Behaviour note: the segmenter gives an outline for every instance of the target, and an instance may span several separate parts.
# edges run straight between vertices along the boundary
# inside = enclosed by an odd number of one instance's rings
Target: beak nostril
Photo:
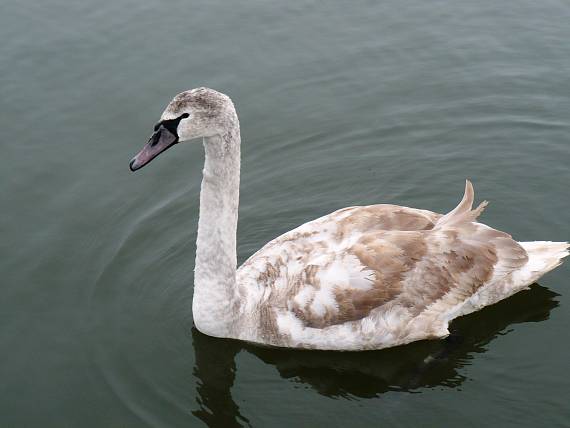
[[[161,131],[157,131],[152,135],[150,140],[151,146],[152,147],[153,147],[159,142],[160,138]]]

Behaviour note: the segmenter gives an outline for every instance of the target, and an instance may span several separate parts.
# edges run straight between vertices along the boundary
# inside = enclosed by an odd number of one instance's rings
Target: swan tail
[[[459,204],[451,211],[439,219],[436,223],[435,227],[437,228],[457,225],[463,223],[475,221],[482,213],[488,204],[488,202],[484,201],[478,205],[475,209],[473,209],[474,191],[472,183],[468,180],[466,180],[464,195]]]
[[[527,284],[531,284],[548,272],[559,266],[563,262],[563,258],[567,257],[570,253],[569,251],[570,245],[568,242],[535,241],[531,242],[518,242],[528,254],[528,263],[522,268],[520,272],[525,278]]]

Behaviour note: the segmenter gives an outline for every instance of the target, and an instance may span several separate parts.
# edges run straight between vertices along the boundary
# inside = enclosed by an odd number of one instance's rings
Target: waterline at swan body
[[[205,150],[205,162],[201,187],[193,305],[194,322],[200,331],[211,336],[234,338],[272,346],[336,350],[358,350],[379,349],[419,340],[446,337],[450,320],[497,302],[526,288],[544,274],[559,265],[568,252],[567,242],[516,242],[507,234],[476,222],[486,203],[473,209],[474,192],[471,183],[467,181],[463,198],[457,207],[445,215],[423,210],[385,204],[345,208],[305,224],[272,240],[237,269],[236,236],[238,215],[240,168],[240,134],[238,118],[232,101],[225,95],[208,88],[199,88],[178,94],[168,105],[147,145],[130,162],[131,171],[140,169],[164,151],[181,142],[202,138]]]

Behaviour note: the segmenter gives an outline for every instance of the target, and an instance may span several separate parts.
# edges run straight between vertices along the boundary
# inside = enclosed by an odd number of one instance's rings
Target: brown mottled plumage
[[[255,273],[257,284],[266,288],[260,307],[270,307],[274,310],[263,310],[262,324],[277,326],[276,319],[283,310],[293,314],[303,328],[324,329],[337,325],[351,325],[356,329],[359,321],[369,318],[380,319],[398,309],[399,325],[390,332],[403,342],[415,335],[406,328],[437,304],[445,306],[448,310],[476,295],[482,287],[494,281],[506,281],[512,273],[528,262],[527,252],[507,234],[474,222],[485,206],[486,201],[472,211],[473,193],[471,183],[467,182],[464,198],[456,208],[445,216],[427,211],[390,205],[379,205],[346,208],[304,225],[272,241],[253,256],[239,269],[238,275]],[[271,342],[275,345],[287,344],[293,339],[286,335],[272,334]],[[437,335],[446,334],[447,326],[442,326]],[[325,294],[325,304],[314,303]]]

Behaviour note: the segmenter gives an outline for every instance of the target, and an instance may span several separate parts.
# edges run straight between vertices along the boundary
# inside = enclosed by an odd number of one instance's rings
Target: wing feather
[[[275,312],[286,311],[293,316],[306,328],[324,329],[338,325],[383,320],[384,324],[396,313],[399,335],[408,334],[403,327],[419,320],[459,313],[458,307],[490,282],[502,280],[527,262],[527,252],[507,234],[474,222],[485,206],[485,202],[473,210],[473,189],[471,183],[467,181],[463,199],[456,208],[444,216],[427,211],[389,205],[346,208],[304,225],[270,242],[243,265],[238,272],[243,283],[245,277],[254,278],[255,286],[264,296],[259,305],[275,310],[263,312],[269,317],[276,316]],[[434,328],[434,335],[442,335],[446,327]]]

